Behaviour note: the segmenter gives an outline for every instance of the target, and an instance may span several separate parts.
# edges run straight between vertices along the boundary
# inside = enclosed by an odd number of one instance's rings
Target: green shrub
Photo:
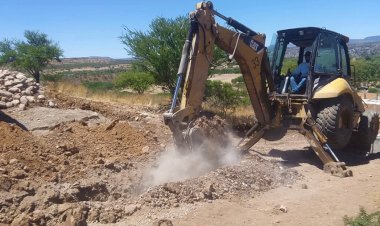
[[[112,90],[114,88],[114,84],[111,82],[94,82],[86,81],[82,83],[86,88],[93,92],[102,92]]]
[[[211,106],[216,108],[223,113],[224,116],[226,116],[228,110],[230,110],[234,111],[236,108],[240,103],[240,94],[238,90],[234,89],[234,87],[229,83],[223,83],[220,81],[212,81],[208,80],[206,84],[205,97],[207,101]]]
[[[345,225],[354,226],[379,226],[380,224],[380,211],[377,211],[373,213],[369,214],[361,207],[360,210],[359,214],[355,217],[351,217],[345,216],[343,220]]]
[[[371,88],[368,88],[368,93],[377,93],[378,91],[378,89],[373,87],[369,87]]]
[[[209,71],[209,74],[233,74],[237,74],[241,73],[240,68],[225,68],[221,69],[213,69]]]
[[[130,88],[135,91],[141,94],[149,88],[154,84],[154,79],[152,75],[148,73],[144,72],[134,71],[129,71],[121,73],[115,78],[114,82],[117,88]]]
[[[57,82],[63,79],[66,76],[62,73],[57,73],[53,74],[42,74],[42,81],[55,82]]]
[[[46,81],[57,82],[64,80],[71,80],[69,81],[77,80],[82,81],[80,82],[87,81],[97,81],[101,82],[110,81],[118,74],[125,71],[127,69],[119,68],[114,68],[116,69],[94,70],[90,70],[70,71],[50,72],[46,74],[43,74],[43,75],[42,79]]]
[[[283,75],[287,74],[288,70],[291,72],[292,72],[296,69],[297,65],[297,58],[292,57],[290,58],[285,58],[283,62],[283,65],[281,71],[281,75]]]
[[[239,77],[233,79],[230,81],[234,84],[240,84],[244,83],[244,81],[243,76],[239,76]]]

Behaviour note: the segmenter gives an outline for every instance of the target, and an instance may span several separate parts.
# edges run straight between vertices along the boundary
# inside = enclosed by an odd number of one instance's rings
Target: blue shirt
[[[301,77],[307,77],[309,71],[309,67],[310,63],[302,62],[304,63],[299,64],[297,68],[293,71],[292,75],[295,76],[299,76],[297,75],[301,74]]]

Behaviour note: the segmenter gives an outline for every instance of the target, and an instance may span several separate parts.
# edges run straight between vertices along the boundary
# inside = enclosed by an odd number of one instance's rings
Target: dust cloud
[[[234,147],[231,142],[222,142],[225,143],[229,143],[223,147],[210,141],[206,141],[200,146],[194,150],[184,151],[177,150],[174,148],[169,149],[159,156],[153,167],[146,172],[144,178],[144,187],[148,187],[170,182],[174,182],[183,180],[203,175],[210,171],[222,166],[232,165],[240,162],[241,156],[239,152]]]

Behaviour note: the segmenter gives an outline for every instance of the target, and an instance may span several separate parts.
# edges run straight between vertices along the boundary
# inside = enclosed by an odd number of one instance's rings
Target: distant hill
[[[363,43],[369,43],[380,42],[380,35],[376,35],[378,36],[370,36],[363,39],[350,39],[350,41],[348,41],[352,44]]]
[[[372,42],[380,42],[380,35],[376,35],[378,36],[373,36],[367,37],[364,39]]]
[[[53,64],[67,64],[88,63],[114,63],[118,62],[123,63],[129,63],[134,61],[134,59],[132,58],[115,59],[110,57],[91,56],[89,57],[81,57],[67,58],[63,58],[61,59],[61,63],[54,63],[53,61]]]
[[[377,55],[380,54],[380,35],[376,35],[378,36],[373,36],[367,37],[363,39],[350,39],[349,44],[348,42],[349,52],[351,56],[352,57],[365,57],[373,55]]]
[[[349,52],[351,57],[363,57],[380,54],[380,34],[375,36],[370,36],[363,39],[350,39],[348,45]],[[63,58],[61,63],[52,63],[55,64],[75,64],[82,63],[80,64],[86,63],[85,64],[89,63],[114,64],[127,64],[137,60],[133,58],[114,59],[109,57],[91,56],[89,57],[65,58]],[[291,44],[290,49],[289,47],[284,57],[298,57],[298,49]]]

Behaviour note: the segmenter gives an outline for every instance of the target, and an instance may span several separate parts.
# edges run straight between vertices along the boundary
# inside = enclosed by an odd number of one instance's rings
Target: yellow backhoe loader
[[[177,84],[170,109],[164,115],[164,122],[171,128],[176,146],[188,148],[191,144],[192,123],[199,117],[210,65],[215,45],[230,55],[230,59],[234,58],[239,66],[247,89],[257,122],[248,132],[236,148],[241,151],[247,150],[266,134],[270,134],[272,130],[276,128],[295,129],[305,136],[314,151],[323,163],[325,171],[337,176],[352,176],[352,171],[347,169],[344,162],[340,162],[333,150],[340,150],[349,145],[361,150],[369,151],[377,135],[379,127],[379,118],[376,113],[366,112],[362,100],[350,85],[349,81],[353,80],[347,46],[348,38],[340,34],[324,29],[312,27],[297,28],[278,31],[275,44],[268,47],[265,46],[265,35],[254,31],[239,22],[216,11],[211,2],[201,2],[196,5],[196,10],[190,13],[190,30],[182,51],[182,56],[179,67]],[[292,87],[292,77],[281,73],[286,52],[292,50],[298,57],[298,64],[302,63],[303,57],[306,52],[311,53],[307,74],[303,87],[296,92]],[[216,16],[225,21],[233,29],[228,29],[215,22]]]

